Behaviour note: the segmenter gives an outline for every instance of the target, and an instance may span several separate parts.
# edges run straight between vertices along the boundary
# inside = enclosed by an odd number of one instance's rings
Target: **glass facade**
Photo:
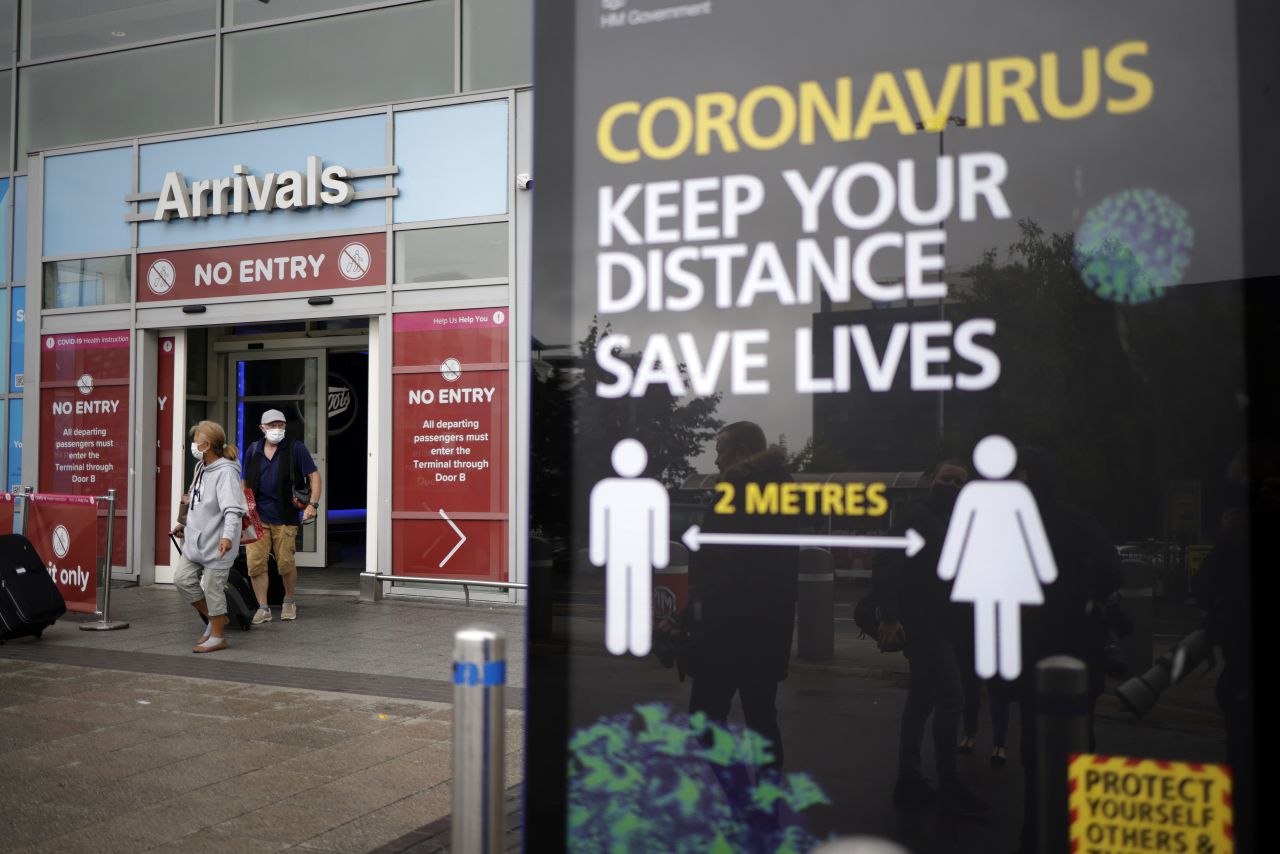
[[[23,0],[21,54],[22,59],[42,58],[114,48],[213,30],[216,22],[216,0],[97,0],[89,4],[77,0]]]
[[[318,112],[446,94],[454,91],[453,5],[434,0],[427,3],[371,11],[363,14],[319,19],[281,26],[230,33],[224,38],[223,113],[226,122],[260,120],[279,116]]]
[[[7,375],[8,423],[1,461],[11,484],[20,482],[26,267],[26,173],[28,152],[241,122],[269,120],[531,83],[531,0],[498,3],[485,0],[272,0],[104,0],[88,4],[71,0],[0,0],[0,298],[8,315],[0,339],[0,369]],[[112,230],[120,221],[114,210],[88,212],[74,207],[62,213],[45,207],[46,238],[51,224],[93,218],[103,239],[92,247],[81,238],[95,230],[69,227],[85,249],[62,252],[41,267],[41,303],[47,311],[130,302],[130,258],[94,257],[121,247]],[[431,239],[405,234],[395,241],[409,254],[395,265],[405,283],[438,281],[453,261],[425,259],[414,247]],[[506,223],[492,239],[466,240],[449,248],[461,265],[469,252],[488,246],[505,260],[461,275],[506,275]],[[484,235],[487,225],[464,232],[469,238]],[[493,185],[491,197],[506,200],[500,185]]]
[[[505,221],[497,223],[404,231],[397,233],[395,247],[395,282],[400,283],[441,282],[500,277],[506,277],[508,268],[508,225]]]

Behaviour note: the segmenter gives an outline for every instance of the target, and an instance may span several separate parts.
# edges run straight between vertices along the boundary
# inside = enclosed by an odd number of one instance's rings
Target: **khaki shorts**
[[[284,576],[297,572],[295,557],[295,543],[298,526],[264,523],[265,535],[257,541],[246,545],[246,551],[249,577],[254,577],[267,573],[269,553],[275,553],[279,575]]]

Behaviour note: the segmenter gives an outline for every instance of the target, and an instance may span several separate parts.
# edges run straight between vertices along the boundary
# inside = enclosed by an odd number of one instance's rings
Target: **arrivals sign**
[[[143,254],[138,256],[136,289],[138,302],[156,302],[290,293],[371,285],[386,285],[386,237],[380,233],[168,252]]]
[[[46,335],[41,338],[40,424],[41,448],[38,492],[80,496],[105,496],[109,488],[117,489],[116,530],[113,565],[124,565],[126,552],[125,519],[128,492],[130,375],[130,331]]]
[[[396,314],[393,332],[393,402],[392,564],[396,574],[455,575],[496,580],[508,579],[507,544],[508,506],[508,312],[505,307]]]

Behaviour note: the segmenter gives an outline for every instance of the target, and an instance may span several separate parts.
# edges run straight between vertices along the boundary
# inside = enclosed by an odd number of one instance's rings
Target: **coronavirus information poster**
[[[1280,463],[1247,444],[1256,400],[1246,343],[1259,274],[1278,272],[1257,224],[1273,205],[1252,190],[1243,96],[1271,85],[1241,43],[1241,19],[1231,5],[1180,11],[1146,0],[1102,10],[987,0],[950,3],[584,0],[539,6],[530,491],[534,545],[551,553],[549,634],[530,651],[530,850],[808,851],[834,836],[880,835],[916,852],[1067,851],[1069,758],[1108,738],[1107,751],[1148,761],[1210,764],[1234,775],[1237,824],[1247,824],[1252,723],[1248,597],[1250,476]],[[1064,669],[1084,743],[1035,754],[1045,717],[1036,686],[1044,667]],[[1210,691],[1175,683],[1216,649],[1229,661]],[[1174,483],[1203,497],[1174,531],[1162,511]],[[1190,580],[1185,560],[1202,535],[1213,551]],[[663,581],[688,578],[678,598]]]

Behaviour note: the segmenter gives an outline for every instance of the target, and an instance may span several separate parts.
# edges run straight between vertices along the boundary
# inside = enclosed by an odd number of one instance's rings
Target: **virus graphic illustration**
[[[783,774],[772,769],[772,746],[767,739],[746,728],[709,721],[704,714],[674,714],[667,705],[653,704],[603,719],[572,734],[569,745],[569,849],[577,854],[669,851],[726,853],[747,851],[801,854],[818,844],[800,814],[811,806],[830,803],[818,785],[806,774]]]
[[[1166,289],[1179,283],[1189,264],[1194,235],[1186,210],[1166,196],[1149,189],[1125,190],[1107,197],[1087,213],[1075,235],[1075,264],[1085,285],[1100,298],[1121,303],[1144,303],[1161,297]]]

